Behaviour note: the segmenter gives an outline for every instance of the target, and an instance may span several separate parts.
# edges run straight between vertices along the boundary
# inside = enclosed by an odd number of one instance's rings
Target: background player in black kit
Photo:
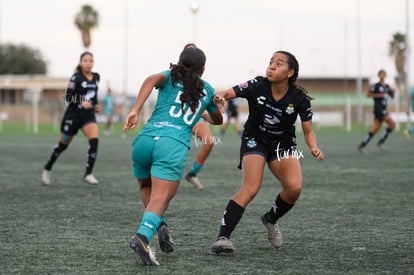
[[[80,60],[75,72],[71,78],[66,91],[65,100],[68,105],[61,123],[61,136],[59,142],[54,148],[44,168],[42,175],[42,182],[47,185],[51,183],[51,170],[54,163],[62,152],[66,149],[80,128],[89,142],[89,147],[87,155],[86,171],[83,178],[87,183],[95,185],[99,183],[92,173],[97,154],[98,142],[98,126],[96,121],[95,112],[99,112],[100,108],[97,101],[97,96],[100,77],[98,73],[92,72],[92,68],[94,63],[93,55],[89,52],[85,52],[80,55]]]
[[[384,149],[384,143],[388,136],[392,131],[395,127],[395,123],[387,111],[387,101],[389,97],[394,97],[395,91],[385,82],[386,74],[385,70],[380,70],[378,73],[379,81],[370,86],[369,90],[367,92],[367,96],[374,98],[374,122],[369,132],[361,143],[358,147],[358,149],[362,154],[366,154],[365,148],[368,143],[371,139],[378,131],[384,120],[388,125],[385,132],[377,144],[379,148]]]
[[[242,171],[242,187],[229,201],[222,217],[219,235],[211,247],[212,252],[218,254],[222,252],[229,253],[234,251],[234,247],[229,237],[239,222],[246,207],[254,199],[260,188],[266,163],[274,176],[281,182],[282,190],[277,196],[270,210],[261,216],[261,220],[268,232],[268,238],[272,245],[277,248],[282,245],[282,236],[277,223],[278,219],[291,209],[301,193],[302,187],[302,176],[299,158],[303,156],[301,151],[296,150],[295,131],[294,125],[298,115],[301,119],[304,137],[312,155],[320,161],[324,158],[323,152],[318,148],[316,138],[312,128],[312,112],[309,95],[306,90],[295,83],[298,76],[299,65],[296,59],[291,53],[283,51],[277,51],[272,56],[266,71],[266,77],[259,77],[219,93],[217,96],[224,100],[240,97],[247,99],[249,108],[249,115],[244,127],[240,152],[240,167]]]
[[[239,122],[239,116],[238,107],[236,99],[231,99],[227,101],[227,111],[226,109],[227,119],[225,123],[224,122],[220,130],[220,138],[224,138],[225,133],[229,126],[232,121],[233,121],[235,128],[236,132],[240,135],[241,134],[241,130]]]

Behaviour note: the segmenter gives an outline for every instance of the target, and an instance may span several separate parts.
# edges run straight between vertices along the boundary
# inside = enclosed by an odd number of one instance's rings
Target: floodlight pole
[[[125,0],[124,3],[125,3],[124,20],[124,53],[123,68],[124,66],[123,73],[123,94],[122,115],[122,119],[125,120],[128,110],[127,111],[128,105],[128,95],[127,91],[128,83],[128,40],[128,28],[129,24],[128,19],[129,10],[128,0]]]
[[[0,46],[2,42],[2,0],[0,0]]]
[[[191,3],[190,8],[193,15],[193,41],[191,41],[195,44],[197,44],[197,35],[196,20],[197,12],[199,11],[200,7],[200,5],[198,1],[194,0]]]
[[[357,3],[357,78],[356,82],[357,96],[357,121],[362,123],[363,119],[363,114],[362,93],[362,85],[361,64],[361,17],[360,4],[360,0],[358,0]]]
[[[405,83],[407,94],[407,96],[410,89],[410,83],[414,83],[410,81],[411,73],[410,75],[411,65],[410,63],[411,59],[410,60],[411,56],[410,35],[410,23],[409,4],[409,0],[406,0],[406,64],[405,62],[406,68],[406,74]]]
[[[40,94],[42,90],[42,88],[37,86],[32,88],[28,91],[31,95],[32,103],[32,122],[33,128],[32,130],[34,134],[38,134],[39,132],[39,108]]]
[[[405,69],[406,73],[405,82],[406,91],[405,98],[408,102],[409,95],[411,90],[411,84],[414,88],[414,80],[410,81],[411,75],[411,56],[410,35],[410,21],[409,4],[409,0],[406,0],[406,40],[405,65]],[[408,125],[411,124],[411,112],[408,113],[407,121]]]

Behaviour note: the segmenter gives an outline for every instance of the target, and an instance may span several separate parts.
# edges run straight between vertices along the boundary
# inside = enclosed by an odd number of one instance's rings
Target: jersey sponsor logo
[[[84,101],[90,101],[94,96],[95,98],[96,92],[93,90],[89,90],[84,97]]]
[[[264,132],[268,129],[267,128],[261,125],[259,125],[259,129],[263,132]]]
[[[290,115],[290,114],[294,113],[295,110],[293,104],[289,104],[286,109],[286,113]]]
[[[258,99],[256,99],[258,103],[258,104],[263,105],[265,100],[266,100],[266,97],[262,96],[258,97],[256,98]]]
[[[175,125],[167,121],[163,121],[159,122],[154,122],[153,125],[158,128],[167,127],[174,128],[180,130],[181,130],[182,127],[177,125]]]
[[[88,86],[86,81],[84,81],[81,83],[81,87],[86,88],[88,87],[86,86]]]
[[[75,82],[71,81],[70,81],[68,85],[68,89],[74,89],[75,87]]]
[[[274,124],[280,123],[280,121],[277,117],[273,115],[265,114],[264,121],[265,124],[276,125]]]

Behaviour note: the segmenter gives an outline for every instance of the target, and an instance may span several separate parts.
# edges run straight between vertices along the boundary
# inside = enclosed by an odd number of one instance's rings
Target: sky
[[[48,75],[54,77],[70,77],[79,61],[79,56],[84,50],[80,33],[74,24],[74,17],[84,4],[92,5],[100,14],[99,26],[92,30],[92,45],[88,50],[94,54],[95,64],[93,70],[101,74],[101,89],[105,89],[109,84],[116,93],[136,94],[143,80],[149,75],[168,69],[170,63],[176,63],[183,46],[189,42],[195,42],[207,55],[206,71],[202,77],[219,90],[241,83],[257,75],[263,75],[272,54],[277,50],[285,50],[294,54],[300,63],[299,77],[375,77],[379,68],[388,71],[388,82],[392,81],[395,71],[394,61],[388,54],[388,46],[393,34],[397,32],[405,33],[408,21],[410,45],[414,45],[414,0],[409,3],[409,22],[407,18],[406,0],[350,0],[344,1],[322,0],[125,0],[112,1],[106,0],[0,0],[0,43],[25,44],[40,51],[48,64]],[[411,54],[409,70],[414,75],[414,62]],[[199,5],[196,13],[190,8],[194,2]]]

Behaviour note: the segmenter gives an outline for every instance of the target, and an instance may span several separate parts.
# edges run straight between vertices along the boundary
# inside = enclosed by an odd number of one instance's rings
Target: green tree
[[[75,23],[76,27],[80,30],[82,37],[82,42],[85,48],[89,48],[89,47],[91,43],[91,29],[98,26],[99,19],[99,15],[98,13],[92,6],[88,5],[83,5],[80,11],[76,14],[75,19]]]
[[[407,46],[406,41],[406,36],[403,34],[398,32],[394,34],[392,39],[389,43],[389,55],[394,58],[395,65],[397,72],[397,76],[396,81],[398,86],[403,87],[405,87],[405,81],[406,73],[405,71],[406,53]]]
[[[23,44],[19,45],[9,44],[0,44],[0,74],[46,74],[47,70],[47,63],[42,56],[39,50],[33,49]]]

